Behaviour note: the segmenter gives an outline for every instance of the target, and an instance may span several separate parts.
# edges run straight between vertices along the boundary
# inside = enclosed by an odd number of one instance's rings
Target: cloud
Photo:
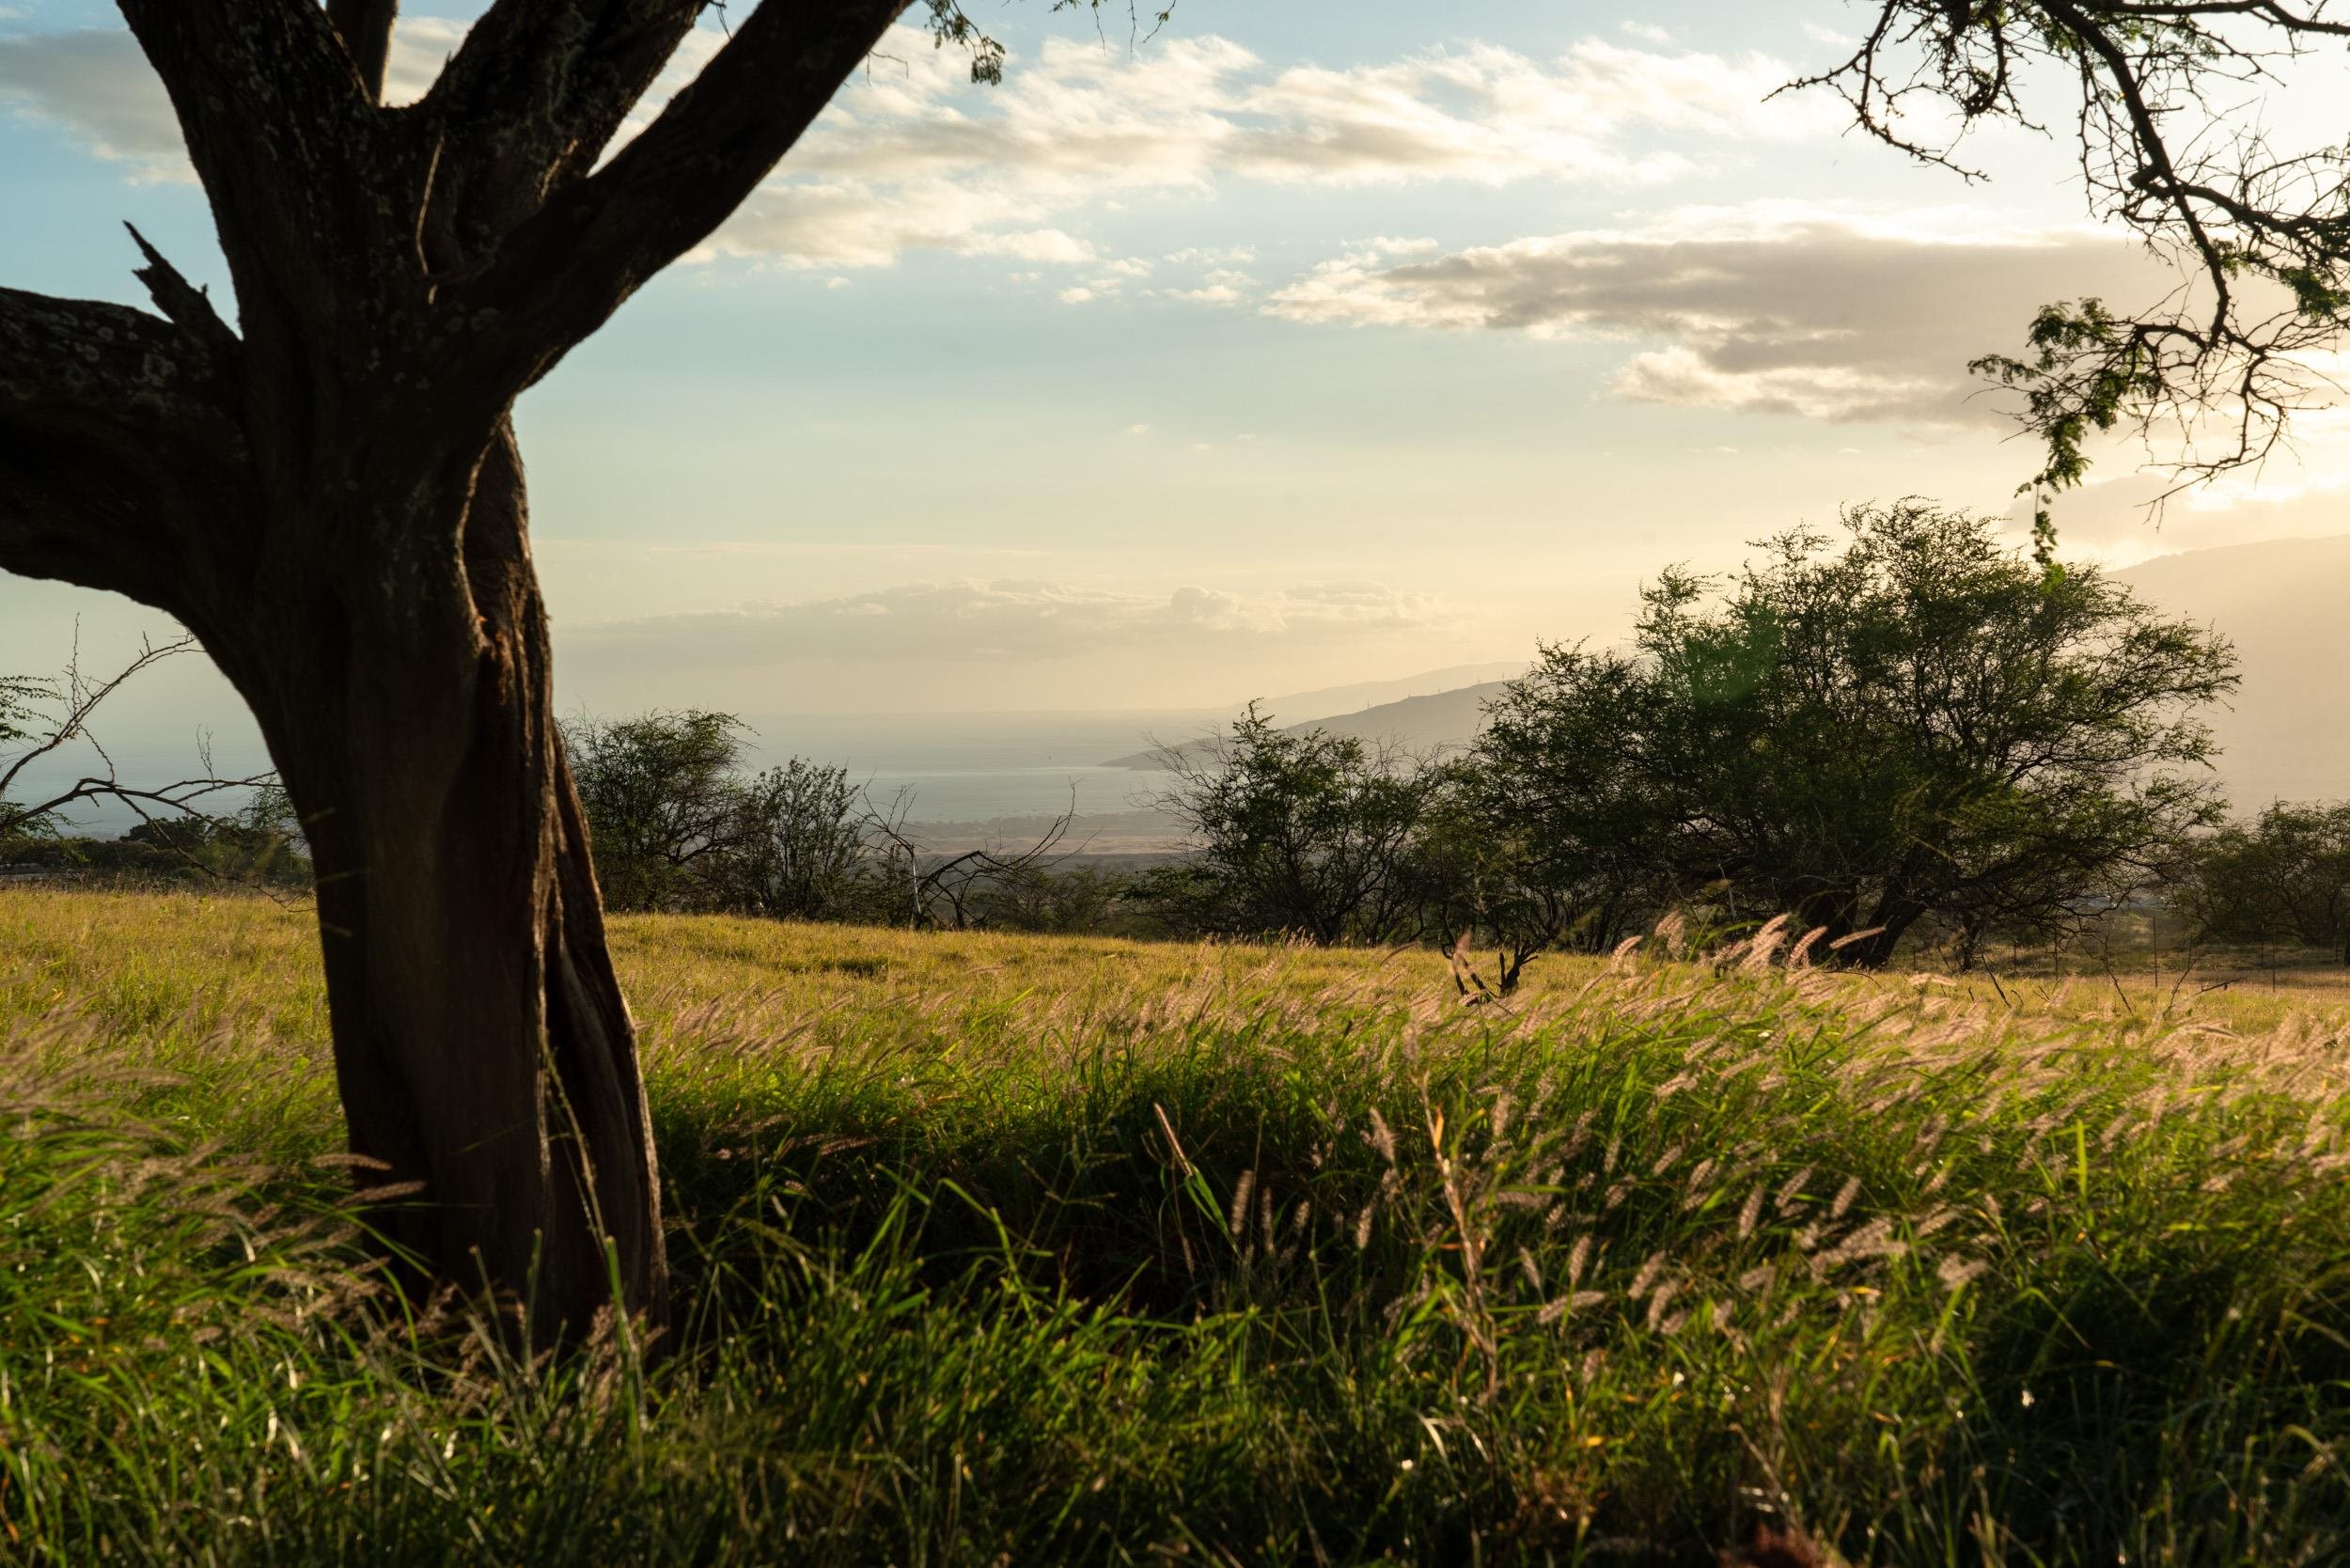
[[[169,99],[130,33],[118,28],[92,28],[55,32],[36,32],[0,38],[0,104],[35,120],[57,126],[100,158],[125,165],[134,180],[191,181],[195,178]],[[396,29],[386,81],[386,101],[402,104],[421,96],[466,32],[463,23],[428,17],[401,21]]]
[[[1197,288],[1152,290],[1158,296],[1211,306],[1227,306],[1238,304],[1244,297],[1243,291],[1253,287],[1257,279],[1246,273],[1225,267],[1208,271],[1201,286]]]
[[[121,30],[86,29],[64,32],[25,34],[0,40],[0,103],[37,120],[60,127],[97,156],[128,165],[133,178],[140,180],[192,180],[180,130],[167,99],[129,34]]]
[[[1224,247],[1186,247],[1165,256],[1165,262],[1177,265],[1215,266],[1241,265],[1255,261],[1258,256],[1254,247],[1243,244]]]
[[[1012,67],[1001,89],[975,93],[954,58],[919,45],[911,34],[885,46],[888,61],[851,82],[784,166],[721,234],[715,249],[811,266],[879,265],[912,248],[980,251],[1009,227],[1038,226],[1104,196],[1209,192],[1225,180],[1344,187],[1447,180],[1493,186],[1539,178],[1613,185],[1648,184],[1689,172],[1693,157],[1657,145],[1659,135],[1684,135],[1704,149],[1810,135],[1829,128],[1818,104],[1762,101],[1789,72],[1778,61],[1588,40],[1549,61],[1483,44],[1342,70],[1303,65],[1277,71],[1240,46],[1215,36],[1168,40],[1135,55],[1060,39]],[[1246,250],[1178,252],[1177,264],[1249,260]]]
[[[840,598],[586,625],[570,629],[566,645],[591,659],[600,655],[724,666],[822,660],[864,664],[940,660],[1026,663],[1123,651],[1167,648],[1191,652],[1341,641],[1361,635],[1425,629],[1450,620],[1450,611],[1435,598],[1371,582],[1308,585],[1256,597],[1191,585],[1157,597],[1046,580],[916,582]]]
[[[1831,421],[1883,419],[1948,423],[1990,416],[1988,406],[1969,407],[1967,361],[1990,350],[2015,347],[2032,310],[2057,297],[2151,298],[2169,276],[2119,237],[2084,228],[1998,229],[1977,212],[1876,217],[1775,203],[1749,208],[1680,211],[1648,227],[1537,237],[1428,257],[1400,256],[1384,241],[1330,260],[1270,296],[1267,313],[1309,322],[1520,333],[1544,339],[1622,342],[1635,347],[1610,383],[1616,396],[1655,403],[1794,414]]]
[[[1064,222],[1092,203],[1143,195],[1200,196],[1229,180],[1341,187],[1441,180],[1493,186],[1537,179],[1628,187],[1676,178],[1730,148],[1824,132],[1832,122],[1820,103],[1762,101],[1790,71],[1773,60],[1590,39],[1550,59],[1481,44],[1345,68],[1277,67],[1215,35],[1166,39],[1136,52],[1063,37],[1011,63],[1002,87],[976,88],[955,52],[935,50],[919,28],[900,27],[842,91],[798,148],[699,255],[733,254],[834,272],[888,264],[910,250],[932,249],[1066,266],[1095,260],[1092,244]],[[90,30],[0,38],[0,102],[65,128],[90,148],[149,178],[186,178],[185,159],[167,102],[125,31]],[[463,36],[464,23],[428,17],[403,21],[396,36],[388,96],[399,102],[419,96]],[[714,29],[694,32],[647,101],[655,105],[682,87],[724,41]],[[1203,265],[1248,260],[1246,251],[1183,256]]]

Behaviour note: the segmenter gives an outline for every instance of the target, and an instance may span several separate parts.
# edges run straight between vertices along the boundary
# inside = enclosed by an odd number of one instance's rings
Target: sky
[[[1771,91],[1845,55],[1865,8],[1834,1],[1567,0],[1183,0],[1156,35],[1020,0],[983,16],[1010,49],[1001,86],[971,85],[965,59],[901,29],[713,243],[657,280],[521,404],[519,417],[566,709],[711,706],[773,714],[1182,708],[1532,653],[1538,641],[1621,635],[1640,583],[1669,563],[1726,571],[1759,539],[1866,500],[1913,494],[2007,516],[2034,454],[1964,370],[1969,356],[2014,345],[2033,306],[2061,295],[2148,299],[2165,275],[2123,237],[2092,227],[2064,145],[2000,130],[1967,147],[1983,181],[1922,168],[1852,133],[1833,98]],[[223,297],[225,276],[162,93],[110,10],[76,0],[0,1],[0,283],[137,303],[126,219]],[[2205,545],[2336,532],[2350,435],[2323,419],[2304,425],[2301,457],[2147,516],[2157,484],[2120,450],[2058,512],[2067,552],[2119,563]],[[0,576],[0,670],[55,668],[74,640],[99,664],[167,621],[104,596]],[[153,683],[138,720],[241,732],[234,697],[192,663]],[[402,20],[392,92],[418,93],[474,13],[446,0]],[[666,92],[721,41],[713,22],[683,53]]]

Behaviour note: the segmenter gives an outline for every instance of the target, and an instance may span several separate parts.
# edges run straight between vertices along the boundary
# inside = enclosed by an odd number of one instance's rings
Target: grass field
[[[1751,963],[1549,961],[1511,1010],[1461,1007],[1437,958],[898,933],[652,917],[618,922],[617,953],[640,1019],[670,1206],[682,1322],[650,1365],[623,1335],[562,1361],[525,1367],[446,1315],[408,1320],[352,1274],[321,989],[307,914],[258,901],[0,891],[0,1557],[31,1561],[497,1563],[1705,1562],[1760,1525],[1799,1527],[1855,1563],[2324,1563],[2350,1557],[2350,1022],[2325,991],[1832,977]]]

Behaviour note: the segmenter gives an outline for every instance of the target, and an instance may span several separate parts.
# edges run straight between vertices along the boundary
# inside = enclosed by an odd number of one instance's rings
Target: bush
[[[1161,762],[1175,780],[1152,803],[1183,824],[1195,841],[1191,859],[1144,874],[1135,891],[1171,925],[1189,933],[1302,939],[1319,944],[1391,941],[1418,933],[1422,907],[1412,868],[1414,849],[1436,780],[1432,764],[1351,737],[1279,730],[1252,705],[1228,734],[1201,749],[1164,748]]]
[[[1880,966],[1917,922],[1931,917],[1960,933],[1963,957],[1991,931],[2045,933],[2092,917],[2147,879],[2223,810],[2206,769],[2214,748],[2199,712],[2238,683],[2227,642],[2194,625],[2164,619],[2091,566],[2042,568],[1998,542],[1994,523],[1907,501],[1850,511],[1846,548],[1802,529],[1782,536],[1715,602],[1707,580],[1672,571],[1647,591],[1632,653],[1554,648],[1498,700],[1479,755],[1501,818],[1565,860],[1602,899],[1653,886],[1678,899],[1710,891],[1729,917],[1758,920],[1785,911],[1849,962]]]
[[[2230,824],[2195,847],[2175,898],[2204,939],[2259,945],[2286,944],[2336,949],[2350,964],[2350,803],[2297,804],[2276,802],[2267,807],[2253,823]]]

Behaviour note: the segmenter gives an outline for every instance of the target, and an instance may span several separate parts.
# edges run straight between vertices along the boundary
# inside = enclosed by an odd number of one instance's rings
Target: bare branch
[[[207,744],[198,745],[202,775],[162,786],[143,787],[123,783],[112,758],[90,727],[101,707],[127,683],[161,663],[197,649],[196,638],[185,635],[160,644],[143,638],[137,653],[112,675],[93,678],[82,672],[78,629],[74,648],[61,675],[55,680],[0,679],[0,743],[27,742],[14,754],[0,755],[0,841],[42,833],[76,806],[110,801],[126,806],[145,821],[155,822],[157,813],[192,819],[205,816],[204,807],[223,792],[258,791],[275,785],[274,773],[240,778],[218,777]],[[38,801],[18,805],[9,796],[33,766],[78,743],[88,745],[103,765],[103,772],[86,776]]]
[[[870,855],[887,864],[904,866],[907,922],[916,928],[969,929],[975,917],[974,902],[985,890],[1001,889],[1051,871],[1077,851],[1062,851],[1077,813],[1073,784],[1070,803],[1029,845],[1007,851],[993,844],[948,855],[932,850],[915,833],[908,820],[915,799],[910,791],[900,789],[886,804],[877,804],[867,790],[861,825]]]
[[[2334,401],[2340,394],[2316,359],[2350,327],[2350,145],[2280,153],[2215,88],[2278,84],[2277,66],[2350,38],[2350,22],[2326,16],[2329,1],[2220,0],[2168,5],[2134,0],[2043,0],[1994,5],[1972,0],[1881,0],[1866,39],[1842,64],[1794,86],[1826,86],[1843,96],[1863,131],[1919,160],[1957,169],[1953,150],[1974,124],[1988,119],[2030,124],[2018,95],[2019,71],[2031,60],[2061,68],[2078,84],[2075,125],[2084,182],[2093,212],[2126,225],[2179,265],[2185,285],[2165,299],[2121,311],[2092,298],[2046,306],[2031,325],[2026,353],[1985,355],[1976,370],[2026,394],[2025,424],[2046,443],[2046,463],[2024,488],[2060,489],[2080,481],[2090,463],[2083,445],[2093,432],[2131,428],[2184,486],[2260,463],[2276,451],[2295,413]],[[1915,102],[1955,114],[1955,128],[1921,139],[1905,117]]]

